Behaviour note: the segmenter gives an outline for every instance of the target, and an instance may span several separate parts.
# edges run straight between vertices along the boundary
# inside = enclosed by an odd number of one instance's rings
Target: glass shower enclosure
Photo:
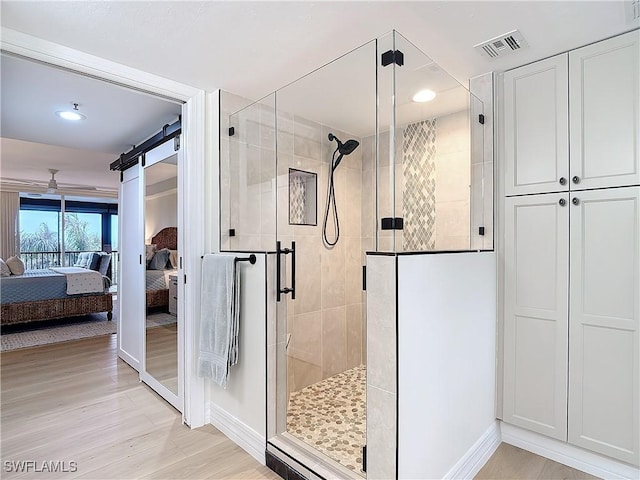
[[[367,411],[366,390],[368,363],[384,361],[384,354],[367,334],[364,270],[367,252],[384,252],[393,256],[402,252],[449,251],[477,249],[479,223],[484,222],[484,174],[483,167],[482,102],[396,31],[365,44],[256,102],[226,93],[221,98],[221,148],[220,163],[221,251],[265,252],[272,260],[267,326],[267,438],[269,445],[293,458],[308,469],[345,478],[366,478],[364,448],[367,443],[367,420],[375,417],[375,411]],[[368,344],[380,358],[371,359]]]

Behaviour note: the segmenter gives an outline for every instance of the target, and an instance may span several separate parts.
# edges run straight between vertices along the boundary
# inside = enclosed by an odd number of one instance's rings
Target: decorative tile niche
[[[289,168],[289,225],[302,225],[317,226],[317,173],[311,172]]]

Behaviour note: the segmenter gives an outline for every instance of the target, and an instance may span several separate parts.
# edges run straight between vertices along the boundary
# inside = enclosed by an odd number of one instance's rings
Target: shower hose
[[[323,240],[327,246],[332,247],[336,245],[339,239],[340,233],[338,214],[335,196],[334,183],[334,173],[336,169],[335,161],[336,153],[339,151],[337,147],[333,154],[330,169],[327,195],[327,199],[323,223]],[[335,240],[331,241],[328,237],[327,230],[327,225],[330,209],[332,213],[335,232]]]

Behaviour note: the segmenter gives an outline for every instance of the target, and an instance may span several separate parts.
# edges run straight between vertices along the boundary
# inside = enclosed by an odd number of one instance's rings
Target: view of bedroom
[[[1,54],[2,82],[1,91],[2,111],[0,185],[0,256],[1,352],[24,352],[54,344],[70,350],[91,339],[101,338],[108,343],[109,354],[116,363],[119,322],[120,246],[129,233],[121,228],[120,212],[128,207],[119,200],[122,174],[109,167],[154,138],[169,125],[179,123],[182,104],[6,53]],[[148,258],[147,285],[148,369],[171,389],[177,390],[177,292],[170,286],[177,270],[177,158],[175,154],[147,169],[144,226],[146,243],[156,248]]]
[[[146,280],[146,322],[145,326],[146,360],[146,371],[177,396],[178,394],[177,311],[177,277],[178,269],[177,220],[177,154],[157,162],[145,169],[145,187],[144,220],[147,267],[145,272]]]

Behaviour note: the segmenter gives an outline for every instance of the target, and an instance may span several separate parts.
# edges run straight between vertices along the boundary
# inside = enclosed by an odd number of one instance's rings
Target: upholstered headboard
[[[177,250],[177,227],[166,227],[158,232],[153,238],[152,236],[151,244],[155,244],[157,251],[166,248],[173,250]]]

